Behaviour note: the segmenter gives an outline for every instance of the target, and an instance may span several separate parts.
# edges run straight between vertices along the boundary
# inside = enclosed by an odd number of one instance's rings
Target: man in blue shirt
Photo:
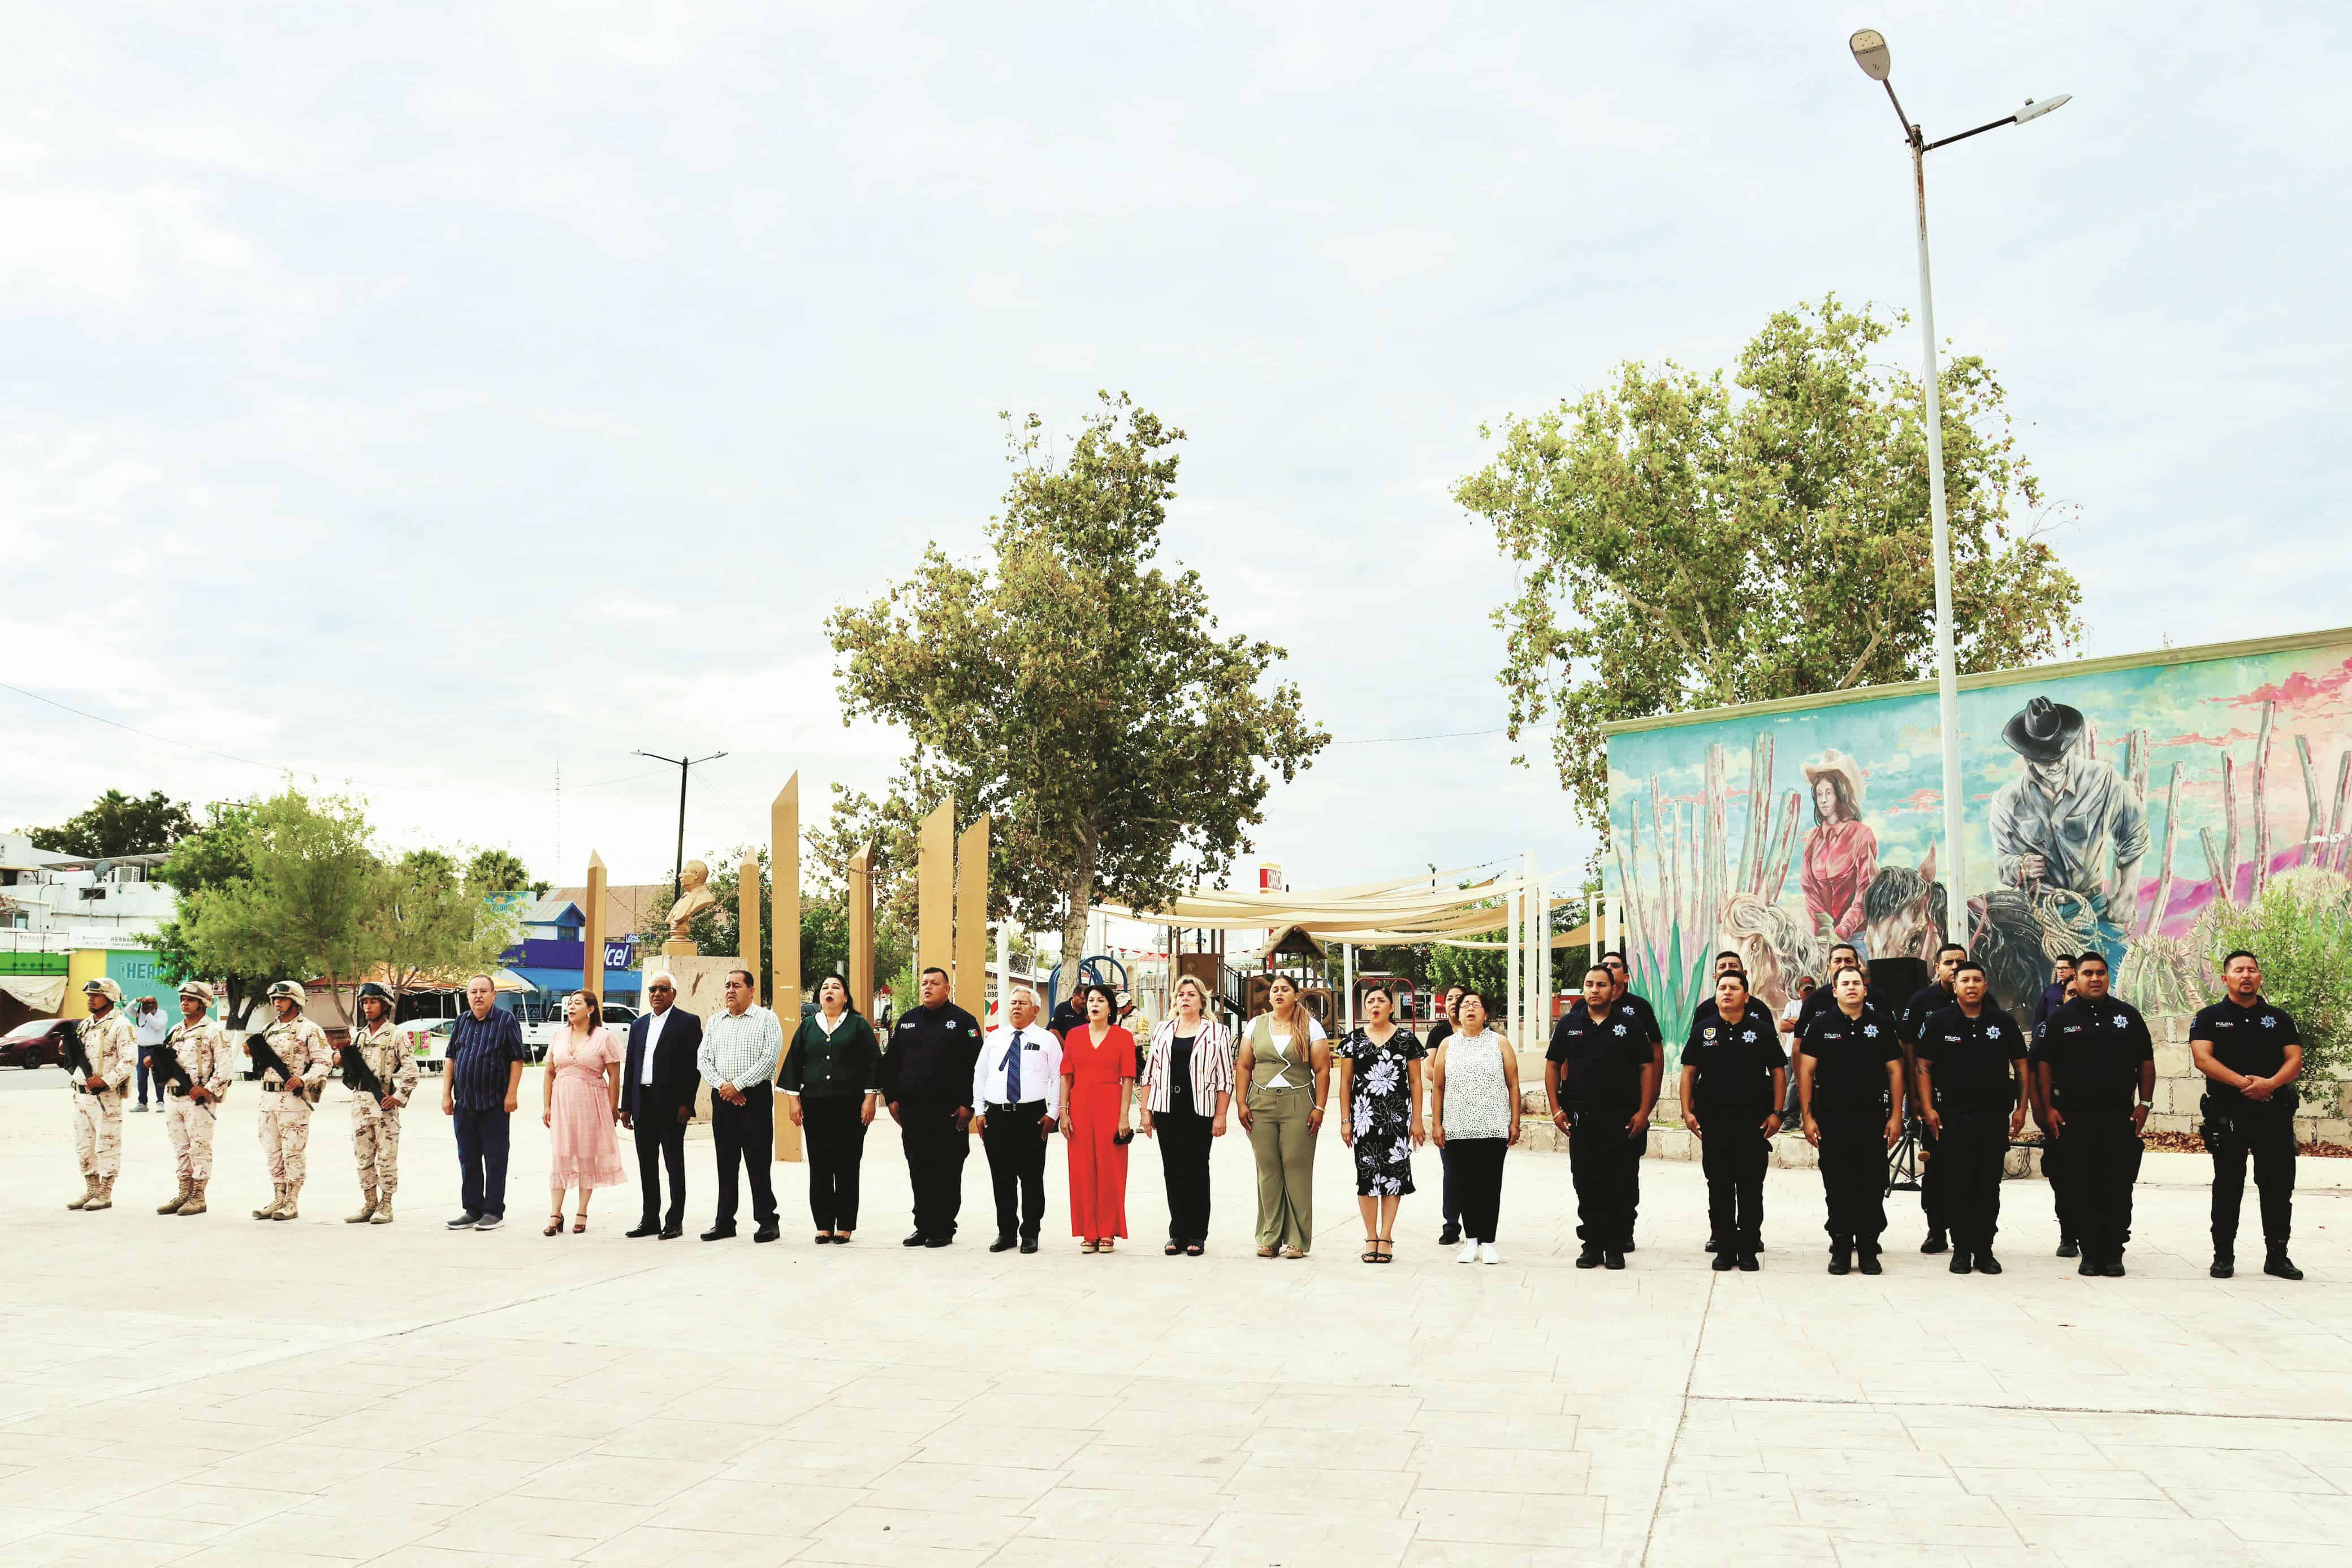
[[[520,1081],[528,1054],[515,1015],[495,1007],[495,984],[487,975],[476,975],[467,983],[468,1013],[457,1019],[447,1051],[444,1074],[443,1111],[452,1116],[460,1166],[464,1213],[446,1223],[449,1229],[496,1229],[503,1221],[511,1115],[517,1108]]]

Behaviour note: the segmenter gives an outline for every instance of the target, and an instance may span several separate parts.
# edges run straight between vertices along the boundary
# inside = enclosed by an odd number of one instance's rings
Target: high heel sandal
[[[587,1228],[586,1216],[583,1213],[575,1215],[572,1228],[572,1232],[576,1235],[584,1233]]]
[[[559,1235],[562,1231],[563,1215],[559,1211],[551,1215],[551,1223],[543,1231],[543,1236],[551,1237]]]
[[[1373,1260],[1380,1264],[1386,1265],[1393,1262],[1393,1239],[1381,1239],[1374,1245],[1381,1249]]]
[[[1366,1248],[1360,1255],[1360,1261],[1366,1264],[1376,1264],[1381,1260],[1377,1250],[1379,1244],[1378,1239],[1368,1237],[1366,1240]]]

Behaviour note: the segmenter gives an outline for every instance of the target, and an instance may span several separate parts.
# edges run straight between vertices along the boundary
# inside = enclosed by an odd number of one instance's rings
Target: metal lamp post
[[[2071,94],[2027,103],[2018,112],[1931,142],[1904,111],[1889,80],[1892,61],[1885,39],[1877,30],[1865,28],[1852,34],[1848,44],[1859,68],[1884,87],[1902,125],[1914,164],[1930,501],[1932,546],[1937,611],[1937,655],[1945,823],[1946,934],[1951,937],[1965,903],[1962,849],[1964,806],[1957,706],[1957,673],[1949,539],[1941,430],[1938,345],[1935,335],[1924,175],[1927,152],[2003,126],[2027,123],[2064,105]]]

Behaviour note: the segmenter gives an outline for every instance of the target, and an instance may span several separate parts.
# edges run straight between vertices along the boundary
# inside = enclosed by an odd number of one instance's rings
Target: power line
[[[1508,733],[1507,727],[1470,731],[1405,737],[1370,737],[1330,742],[1334,746],[1344,746],[1415,742],[1439,739],[1489,736]]]

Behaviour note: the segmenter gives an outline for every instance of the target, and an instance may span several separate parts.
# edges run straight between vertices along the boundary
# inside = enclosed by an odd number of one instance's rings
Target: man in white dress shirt
[[[1047,1142],[1058,1124],[1062,1043],[1036,1021],[1039,1006],[1035,993],[1025,987],[1013,990],[1008,1005],[1009,1025],[998,1027],[985,1036],[975,1067],[971,1103],[976,1111],[972,1130],[980,1134],[989,1161],[995,1201],[998,1235],[989,1250],[999,1253],[1017,1246],[1025,1254],[1037,1251],[1044,1208],[1044,1172]]]
[[[671,973],[657,970],[646,977],[645,994],[651,1009],[630,1023],[622,1091],[621,1123],[635,1134],[643,1203],[640,1223],[626,1235],[673,1239],[681,1236],[685,1197],[684,1138],[692,1116],[698,1078],[697,1064],[702,1035],[701,1019],[674,1005],[677,983]],[[667,1170],[670,1192],[666,1212],[662,1202],[661,1176]]]

